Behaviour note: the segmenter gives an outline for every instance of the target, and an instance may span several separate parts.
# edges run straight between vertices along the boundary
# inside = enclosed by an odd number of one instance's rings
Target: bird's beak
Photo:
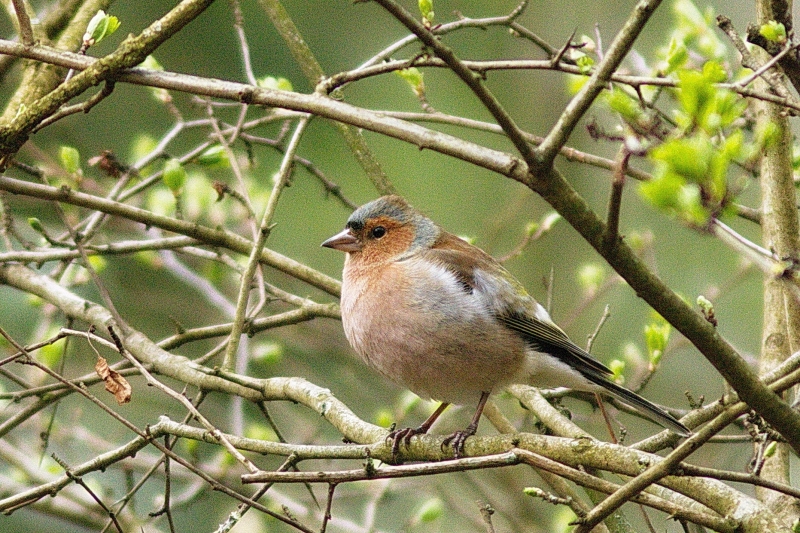
[[[362,246],[360,242],[348,227],[346,229],[339,233],[324,241],[321,246],[330,248],[345,252],[356,252],[361,250]]]

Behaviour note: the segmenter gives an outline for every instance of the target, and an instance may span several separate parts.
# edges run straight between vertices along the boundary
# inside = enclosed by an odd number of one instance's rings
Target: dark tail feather
[[[690,430],[668,412],[635,393],[601,376],[583,374],[585,377],[594,383],[604,388],[608,394],[638,410],[653,421],[679,435],[686,437],[692,434]]]

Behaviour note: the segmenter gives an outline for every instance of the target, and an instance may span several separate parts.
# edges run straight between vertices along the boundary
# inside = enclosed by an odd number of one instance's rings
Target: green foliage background
[[[522,239],[527,225],[548,213],[548,206],[522,185],[453,159],[368,132],[365,137],[399,192],[449,230],[472,239],[491,254],[504,255]],[[581,308],[586,292],[577,279],[584,265],[596,263],[607,276],[611,271],[566,223],[562,223],[506,265],[537,298],[545,299],[544,279],[554,272],[552,315],[579,344],[593,330],[607,304],[612,312],[592,350],[604,361],[623,357],[626,344],[633,343],[644,353],[644,326],[650,319],[647,306],[630,290],[619,284]],[[281,357],[252,363],[247,371],[254,375],[297,375],[329,388],[366,420],[382,420],[401,406],[405,392],[366,369],[350,352],[338,322],[323,319],[262,334],[252,343],[276,343]],[[45,155],[56,161],[60,145],[77,147],[86,173],[100,182],[104,179],[85,159],[109,149],[130,162],[137,139],[144,135],[159,139],[172,125],[171,118],[147,88],[118,83],[114,96],[85,115],[79,114],[61,121],[32,138]],[[628,236],[653,234],[653,260],[665,282],[691,300],[708,289],[735,278],[740,266],[737,256],[714,239],[682,227],[642,202],[631,182],[623,201],[621,232]],[[221,320],[225,314],[170,273],[132,257],[110,257],[102,276],[124,316],[153,339],[172,334],[175,321],[188,328]],[[407,32],[374,5],[325,0],[287,0],[284,4],[327,74],[352,69]],[[282,198],[268,246],[339,279],[342,256],[318,247],[321,241],[340,230],[350,212],[334,199],[323,200],[322,186],[300,168]],[[219,2],[154,54],[166,70],[240,81],[244,79],[228,2]],[[408,491],[451,494],[447,506],[464,509],[496,487],[520,493],[524,484],[509,471],[491,474],[461,474],[395,484],[379,510],[381,530],[454,531],[451,513],[430,522],[412,523],[422,500],[401,497]],[[550,128],[570,98],[564,74],[514,71],[489,74],[488,85],[525,130],[541,134]],[[558,46],[575,30],[593,37],[595,23],[607,46],[634,3],[605,1],[580,4],[532,2],[520,21]],[[697,352],[685,343],[675,343],[646,392],[648,399],[685,408],[684,390],[714,400],[723,393],[723,384]],[[358,205],[377,196],[332,125],[316,118],[301,145],[300,155],[312,161]],[[760,343],[761,276],[753,269],[723,292],[715,302],[720,332],[745,354],[756,354]],[[313,91],[256,2],[243,2],[245,25],[256,75],[287,77],[298,92]],[[537,56],[531,45],[509,37],[502,28],[463,31],[447,38],[463,58],[483,59]],[[374,109],[419,111],[419,102],[399,76],[385,76],[350,85],[344,92],[346,102]],[[427,69],[425,75],[426,93],[433,108],[488,121],[489,117],[471,93],[447,70]],[[136,33],[175,3],[162,1],[114,3],[109,11],[123,22],[119,32],[89,52],[97,56],[112,50],[127,33]],[[524,509],[508,509],[498,500],[499,531],[552,530],[562,527],[564,518],[533,498]],[[37,308],[13,290],[0,286],[0,310],[3,326],[20,339],[37,334]],[[597,212],[604,212],[609,190],[610,172],[563,161],[557,165]],[[314,415],[281,404],[274,417],[295,422],[284,429],[294,442],[334,442],[338,434],[313,422]],[[472,18],[508,13],[516,2],[436,1],[437,22],[451,20],[454,9]],[[666,43],[673,20],[671,9],[660,9],[635,48],[646,58]],[[181,515],[182,532],[196,527],[207,531],[229,511],[221,496],[208,494],[207,517],[194,512]],[[62,531],[64,527],[24,510],[0,521],[5,531]],[[251,175],[266,197],[280,161],[280,154],[259,148]],[[713,459],[719,466],[741,466],[750,456],[748,445],[738,448],[706,448],[696,460]],[[742,29],[753,17],[749,2],[702,2],[727,15]],[[568,145],[614,159],[616,144],[593,141],[582,127],[571,138]],[[601,436],[600,417],[583,403],[565,400],[578,424]],[[143,426],[168,406],[134,402],[125,413]],[[188,118],[205,116],[205,110],[186,95],[174,94],[175,102]],[[17,211],[52,223],[52,213],[42,212],[42,204],[14,202]],[[530,421],[514,401],[505,400],[504,411],[523,428],[531,429]],[[442,433],[464,424],[472,408],[451,414],[436,431]],[[470,133],[487,145],[510,151],[510,144],[491,134]],[[218,424],[227,430],[228,399],[211,398],[217,404]],[[67,363],[78,368],[90,366],[92,355],[75,350]],[[728,223],[757,241],[756,227],[734,219]],[[175,144],[175,150],[191,148],[201,137],[190,133]],[[411,409],[405,423],[415,424],[427,414],[425,406]],[[61,413],[86,409],[75,397],[60,405]],[[632,437],[644,436],[655,428],[633,422]],[[232,297],[237,289],[230,279],[218,280],[219,288]],[[195,356],[211,346],[210,342],[181,352]],[[605,121],[610,115],[597,105],[591,114]],[[286,489],[286,495],[304,497],[302,487]],[[41,155],[23,151],[19,159],[30,162]],[[11,26],[3,19],[0,35],[12,35]],[[262,531],[280,531],[279,525],[260,523]],[[211,179],[227,175],[224,170],[208,170]],[[758,201],[754,186],[742,198]],[[8,83],[0,91],[4,98],[14,84]],[[247,407],[250,422],[259,414]],[[469,530],[471,524],[459,522],[460,530]],[[105,423],[98,419],[96,429],[102,432]],[[327,299],[307,288],[314,298]]]

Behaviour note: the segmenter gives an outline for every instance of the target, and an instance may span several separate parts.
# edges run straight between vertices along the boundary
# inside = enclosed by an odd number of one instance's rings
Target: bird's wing
[[[612,375],[611,370],[573,342],[567,336],[560,328],[551,322],[541,320],[529,314],[523,314],[513,312],[496,316],[505,326],[522,336],[535,351],[546,353],[554,356],[583,374],[593,373],[600,376]]]
[[[501,323],[523,338],[534,350],[552,355],[582,373],[600,377],[611,375],[611,370],[573,342],[550,318],[545,309],[528,294],[523,287],[500,263],[480,249],[453,235],[443,231],[434,246],[420,252],[421,258],[441,265],[453,274],[466,291],[484,299],[487,306]]]
[[[495,260],[480,249],[449,233],[442,231],[434,246],[414,252],[416,256],[420,259],[437,265],[444,268],[453,275],[466,292],[472,293],[479,287],[475,275],[478,270],[487,270]]]

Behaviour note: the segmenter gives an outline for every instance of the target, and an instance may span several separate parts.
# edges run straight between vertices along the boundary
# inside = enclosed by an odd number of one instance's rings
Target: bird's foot
[[[445,447],[449,445],[453,450],[455,459],[457,459],[463,456],[465,443],[466,439],[475,434],[477,429],[471,425],[464,430],[455,432],[443,440],[441,447],[443,451]]]
[[[417,428],[407,428],[391,431],[385,440],[392,442],[392,456],[397,458],[400,446],[402,443],[407,449],[409,445],[411,438],[416,435],[426,434],[427,428],[421,426]]]

